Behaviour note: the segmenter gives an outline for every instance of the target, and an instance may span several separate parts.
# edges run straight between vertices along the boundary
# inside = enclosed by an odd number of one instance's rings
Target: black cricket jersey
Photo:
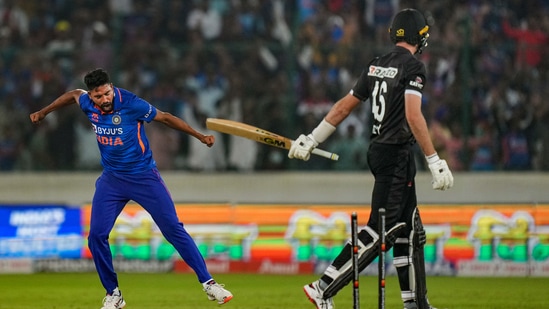
[[[405,107],[405,93],[415,94],[421,97],[425,81],[426,72],[425,65],[403,47],[395,46],[390,52],[382,56],[374,58],[369,64],[368,68],[364,69],[351,91],[354,96],[363,101],[370,99],[372,114],[372,121],[371,142],[386,144],[406,144],[415,143],[415,139],[406,120]]]

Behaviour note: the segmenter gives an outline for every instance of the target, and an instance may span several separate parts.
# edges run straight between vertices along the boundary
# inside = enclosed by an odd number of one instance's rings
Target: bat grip
[[[339,159],[339,155],[334,153],[323,150],[322,149],[314,148],[311,153],[316,155],[324,157],[334,161],[336,161]]]

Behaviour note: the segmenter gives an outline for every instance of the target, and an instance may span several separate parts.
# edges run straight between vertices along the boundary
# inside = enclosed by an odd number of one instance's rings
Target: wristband
[[[312,132],[311,134],[317,143],[321,143],[325,141],[336,129],[336,127],[329,123],[324,119],[319,123],[319,124]]]
[[[435,151],[435,153],[429,156],[425,156],[426,159],[429,165],[434,163],[440,160],[440,159],[437,153]]]

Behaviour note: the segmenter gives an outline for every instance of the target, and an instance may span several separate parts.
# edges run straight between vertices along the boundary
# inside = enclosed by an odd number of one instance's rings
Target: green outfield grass
[[[462,309],[534,309],[549,308],[549,278],[476,278],[430,277],[428,281],[431,301],[437,308]],[[0,275],[0,309],[99,309],[104,292],[101,287],[97,275],[93,273],[75,274],[62,274],[43,273],[28,275]],[[126,309],[143,309],[170,308],[187,309],[218,308],[217,303],[208,301],[194,275],[184,274],[135,274],[121,273],[118,278],[127,303]],[[317,278],[311,275],[289,276],[237,274],[216,275],[217,280],[233,292],[234,299],[221,307],[228,309],[280,309],[315,308],[309,303],[302,290],[302,285]],[[361,308],[377,308],[377,287],[375,278],[362,276],[360,283]],[[396,277],[388,277],[386,308],[402,309]],[[352,290],[348,286],[335,297],[336,308],[352,308]]]

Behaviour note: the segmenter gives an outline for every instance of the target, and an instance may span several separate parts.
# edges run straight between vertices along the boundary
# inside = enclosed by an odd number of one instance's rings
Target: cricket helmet
[[[427,44],[429,26],[424,15],[415,9],[404,9],[396,14],[394,18],[390,29],[389,30],[391,41],[394,43],[404,41],[412,45],[418,45],[417,53],[421,53],[423,49]]]

